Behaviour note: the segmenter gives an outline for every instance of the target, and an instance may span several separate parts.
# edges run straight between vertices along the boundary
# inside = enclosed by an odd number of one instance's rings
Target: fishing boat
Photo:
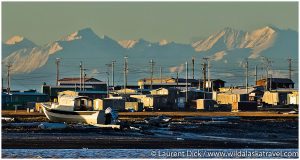
[[[93,100],[85,96],[72,95],[64,94],[59,94],[58,97],[58,102],[56,103],[42,103],[42,108],[45,115],[50,121],[57,122],[77,123],[98,124],[113,124],[117,118],[116,113],[110,108],[108,108],[104,111],[93,110]]]

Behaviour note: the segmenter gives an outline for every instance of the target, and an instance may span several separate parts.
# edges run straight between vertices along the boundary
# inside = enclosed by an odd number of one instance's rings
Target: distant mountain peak
[[[169,42],[165,39],[163,39],[159,41],[159,45],[162,46],[169,44]]]
[[[92,29],[87,27],[87,28],[80,29],[79,32],[78,30],[79,35],[92,35],[90,34],[95,35],[96,35],[96,34]]]
[[[211,35],[205,39],[200,40],[193,43],[191,47],[194,47],[197,52],[207,51],[211,49],[215,49],[219,51],[238,48],[249,48],[254,50],[255,55],[267,48],[271,46],[275,38],[276,34],[279,29],[273,26],[266,26],[261,28],[254,30],[250,32],[246,32],[241,30],[237,30],[229,27],[226,27],[218,32],[216,32]]]
[[[66,36],[61,39],[63,41],[71,41],[75,40],[80,39],[83,37],[79,35],[78,36],[78,31],[76,32],[74,32]]]
[[[70,41],[82,39],[82,38],[91,36],[95,37],[93,36],[97,36],[94,31],[90,28],[85,28],[81,29],[66,36],[60,39],[62,41]]]
[[[278,28],[267,26],[265,26],[265,27],[257,29],[254,31],[252,32],[257,32],[261,34],[265,33],[272,34],[276,32],[277,29],[278,31]]]
[[[14,35],[16,36],[13,36],[6,41],[5,44],[9,45],[13,45],[19,43],[24,40],[24,37],[18,35]]]

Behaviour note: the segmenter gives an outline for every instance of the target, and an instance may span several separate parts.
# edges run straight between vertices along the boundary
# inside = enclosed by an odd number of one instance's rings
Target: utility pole
[[[200,90],[201,88],[201,69],[200,70],[199,79],[198,89]],[[201,67],[202,65],[201,63],[200,65],[200,69],[201,68],[203,67]]]
[[[107,76],[107,98],[109,98],[109,72],[106,72]]]
[[[57,68],[56,75],[56,86],[58,86],[59,74],[59,68],[60,58],[56,58],[56,70]]]
[[[9,64],[7,66],[7,93],[10,94],[10,88],[11,90],[10,85],[10,77],[11,79],[10,75],[10,71],[12,66],[13,65]]]
[[[83,76],[82,71],[83,71],[82,66],[82,61],[80,61],[80,92],[82,89],[82,76],[83,78],[82,74]]]
[[[207,60],[207,65],[208,79],[208,92],[209,92],[212,85],[210,78],[210,62],[208,57]]]
[[[160,67],[160,79],[162,85],[162,67]]]
[[[271,92],[272,88],[272,73],[270,76],[270,89],[269,89]],[[268,61],[268,64],[271,71],[272,69],[271,67],[272,63],[271,65],[272,61]]]
[[[257,64],[255,67],[255,86],[256,84],[258,75],[257,74]]]
[[[188,101],[188,62],[186,61],[185,65],[186,63],[186,104]]]
[[[203,91],[207,90],[206,89],[206,73],[207,63],[206,63],[208,59],[209,58],[203,58],[203,61],[204,59],[202,66],[203,64]]]
[[[126,55],[124,58],[124,94],[126,95],[127,80],[127,79],[128,65],[127,67],[128,63],[127,65],[128,61],[128,57]]]
[[[83,91],[85,91],[85,81],[86,77],[85,70],[87,69],[83,68]]]
[[[268,79],[269,75],[269,71],[271,66],[271,62],[268,58],[264,57],[263,56],[264,63],[266,70],[266,83],[265,90],[269,90],[267,89],[271,90],[272,84],[272,78],[270,78],[270,81],[268,81],[269,77]],[[270,88],[268,88],[268,84],[270,84],[270,87],[269,85]]]
[[[266,61],[267,69],[266,67],[267,71],[267,78],[268,80],[269,75],[271,68],[270,70],[272,61],[267,58],[266,57]],[[272,74],[270,77],[270,83],[269,81],[270,86],[269,87],[269,91],[273,90],[272,89]]]
[[[107,73],[106,71],[107,77],[107,86],[108,84],[107,90],[109,90],[110,83],[109,78],[110,74],[109,73],[110,67],[112,67],[112,64],[106,64],[107,68]]]
[[[291,77],[292,67],[292,60],[289,56],[288,60],[289,66],[289,79],[293,78]]]
[[[178,77],[179,79],[178,74],[179,74],[177,69],[176,76],[176,81],[177,85],[176,83],[176,88],[178,88]]]
[[[245,84],[246,88],[246,93],[248,93],[248,59],[246,57],[246,86]]]
[[[116,61],[114,59],[112,62],[112,87],[114,91],[114,65]]]
[[[194,74],[195,66],[194,68],[195,63],[195,59],[196,58],[192,57],[192,79],[195,79]]]
[[[153,72],[154,62],[152,58],[150,61],[151,69],[150,73],[151,71],[151,76],[150,89],[153,89]]]

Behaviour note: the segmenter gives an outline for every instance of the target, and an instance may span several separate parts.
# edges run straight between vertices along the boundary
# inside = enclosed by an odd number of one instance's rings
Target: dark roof
[[[172,79],[176,81],[177,78],[171,77],[166,77],[162,78],[163,83],[167,83],[165,82]],[[199,79],[188,79],[188,83],[199,83]],[[186,79],[184,78],[178,78],[178,81],[180,83],[185,83],[186,81]],[[149,81],[152,79],[150,78],[144,78],[139,80],[140,81],[145,81],[143,82],[147,81]],[[226,82],[220,79],[209,79],[212,81],[219,81]],[[155,80],[160,80],[160,78],[153,78],[153,82]],[[203,82],[203,79],[200,79],[201,82]],[[205,80],[208,81],[208,79]]]
[[[107,91],[78,91],[78,93],[85,94],[107,94]]]
[[[80,82],[80,78],[64,78],[57,81],[65,81],[63,82],[71,81],[75,81]],[[84,81],[87,82],[103,82],[99,80],[94,78],[85,78]]]
[[[42,93],[36,92],[11,92],[10,95],[16,95],[31,96],[47,96],[47,95]],[[1,94],[3,95],[7,95],[9,94],[5,92],[3,93]]]
[[[188,79],[188,83],[194,82],[195,83],[199,83],[199,79]],[[185,83],[186,81],[187,80],[183,78],[179,78],[178,80],[179,84],[180,82]],[[214,81],[212,82],[217,81],[226,82],[220,79],[210,79],[210,81]],[[203,82],[203,79],[200,79],[201,82]],[[208,81],[208,79],[205,80]]]
[[[272,82],[279,83],[287,83],[294,84],[294,83],[291,79],[285,78],[269,78],[268,79],[269,82],[270,80],[271,79]]]
[[[187,82],[190,83],[199,83],[199,80],[195,79],[187,79]],[[186,81],[186,79],[182,78],[178,78],[178,82],[181,83],[185,83]],[[176,79],[175,78],[175,80],[176,80]]]

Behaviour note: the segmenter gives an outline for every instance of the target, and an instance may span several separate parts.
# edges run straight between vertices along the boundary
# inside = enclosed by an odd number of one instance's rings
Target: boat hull
[[[64,111],[50,108],[50,107],[45,104],[42,104],[43,111],[46,116],[50,121],[57,122],[77,123],[98,124],[103,124],[104,120],[105,121],[105,114],[99,111]]]

